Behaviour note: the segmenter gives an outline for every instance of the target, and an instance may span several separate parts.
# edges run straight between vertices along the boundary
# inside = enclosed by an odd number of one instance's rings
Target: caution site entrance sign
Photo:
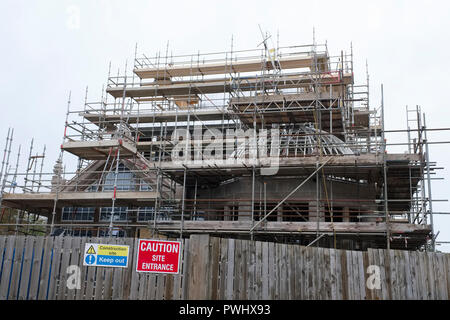
[[[138,243],[136,271],[139,272],[164,273],[173,274],[178,274],[179,270],[181,251],[181,241],[152,240],[140,239]]]

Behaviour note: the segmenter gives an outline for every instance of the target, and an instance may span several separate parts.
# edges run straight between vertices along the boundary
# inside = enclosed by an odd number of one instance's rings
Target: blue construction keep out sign
[[[124,268],[128,267],[129,246],[123,245],[97,244],[93,243],[86,243],[84,253],[84,260],[83,264],[86,266],[107,267],[120,267]]]

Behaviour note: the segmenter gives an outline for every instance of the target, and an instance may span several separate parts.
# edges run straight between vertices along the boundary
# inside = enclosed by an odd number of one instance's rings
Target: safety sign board
[[[88,266],[116,267],[128,268],[128,264],[129,246],[125,245],[101,244],[90,243],[86,243],[85,245],[83,265]]]
[[[181,250],[181,241],[154,240],[140,239],[138,243],[137,258],[136,271],[141,272],[162,273],[175,274],[179,273],[180,258]]]

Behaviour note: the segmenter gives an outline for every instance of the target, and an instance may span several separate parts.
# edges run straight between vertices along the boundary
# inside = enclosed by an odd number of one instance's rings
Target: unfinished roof
[[[142,68],[135,68],[133,72],[142,79],[154,78],[159,79],[166,79],[174,77],[199,76],[232,73],[239,73],[259,71],[264,67],[268,70],[274,69],[274,66],[271,61],[267,61],[263,67],[260,59],[253,59],[255,60],[226,61],[213,63],[209,62],[197,62],[174,65],[168,64],[161,66]],[[314,65],[314,56],[303,55],[301,56],[289,56],[276,60],[276,64],[283,69],[310,68]],[[322,64],[326,65],[324,62],[326,58],[325,56],[319,56],[318,58]]]

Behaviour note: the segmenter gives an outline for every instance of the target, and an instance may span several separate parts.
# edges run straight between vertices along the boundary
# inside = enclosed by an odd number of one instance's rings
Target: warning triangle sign
[[[87,252],[87,254],[96,254],[94,247],[91,245]]]

